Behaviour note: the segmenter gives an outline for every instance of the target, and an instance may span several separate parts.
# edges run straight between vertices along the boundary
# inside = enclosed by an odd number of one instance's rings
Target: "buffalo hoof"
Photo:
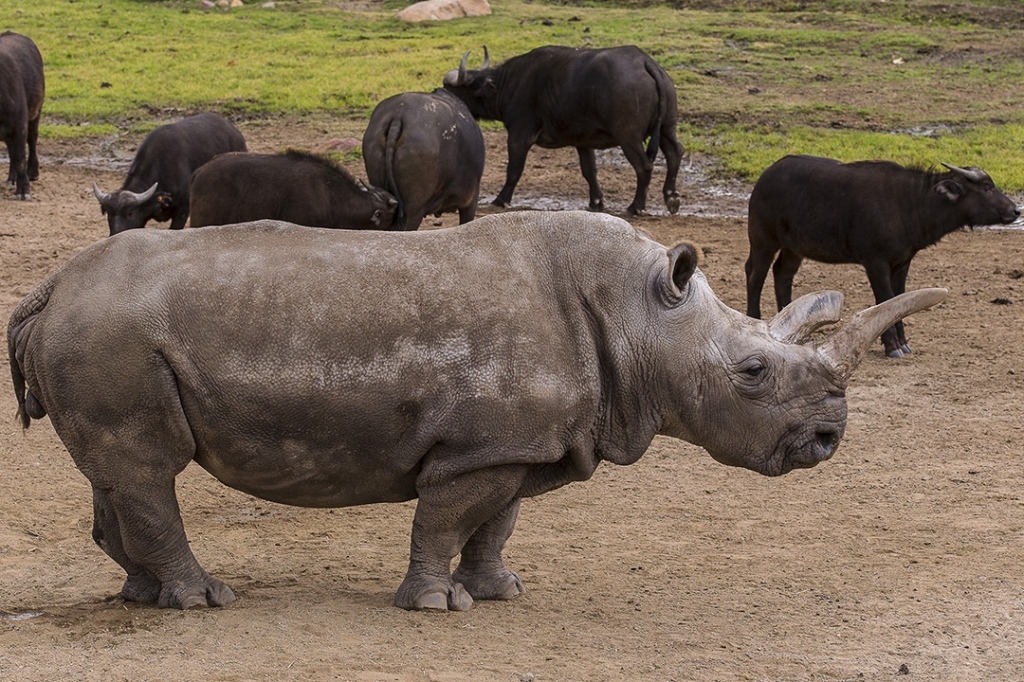
[[[491,202],[491,206],[492,205],[499,208],[506,209],[511,207],[510,201],[507,201],[497,198]]]
[[[163,584],[158,601],[159,608],[176,608],[184,610],[197,606],[225,606],[236,600],[232,591],[221,581],[207,577],[204,583],[196,585],[186,585],[179,583]]]
[[[24,201],[30,201],[31,197],[30,193],[26,192],[24,193],[16,194],[16,199]]]
[[[461,583],[474,600],[511,600],[526,591],[519,577],[515,572],[502,568],[502,570],[493,574],[471,574],[457,569],[453,575],[453,579],[457,584]]]
[[[681,198],[676,194],[668,196],[665,200],[666,206],[670,214],[674,215],[678,213],[681,205]]]
[[[906,344],[902,344],[904,345],[901,345],[900,349],[904,355],[912,353],[912,349]]]
[[[903,358],[905,353],[900,349],[894,349],[886,352],[887,357],[897,359]]]

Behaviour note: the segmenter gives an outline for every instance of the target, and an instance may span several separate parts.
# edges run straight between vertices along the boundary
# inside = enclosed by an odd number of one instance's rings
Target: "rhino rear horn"
[[[840,312],[844,297],[842,293],[835,291],[823,291],[804,295],[789,304],[769,322],[769,332],[775,339],[785,343],[794,344],[804,344],[816,330],[823,326],[838,322],[841,316]]]
[[[937,304],[944,300],[949,290],[942,288],[928,288],[905,293],[866,309],[856,314],[847,325],[830,336],[818,349],[822,357],[844,380],[848,379],[862,360],[869,347],[884,331],[903,318]]]

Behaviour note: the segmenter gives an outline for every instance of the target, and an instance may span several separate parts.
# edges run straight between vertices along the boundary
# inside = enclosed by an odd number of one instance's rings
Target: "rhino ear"
[[[680,296],[685,289],[688,282],[694,273],[699,263],[699,257],[697,249],[693,244],[686,242],[681,242],[670,249],[668,253],[670,278],[674,288],[673,294]]]

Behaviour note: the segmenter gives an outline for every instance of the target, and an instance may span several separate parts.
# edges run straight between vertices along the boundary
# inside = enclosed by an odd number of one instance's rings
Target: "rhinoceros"
[[[842,294],[828,291],[799,298],[767,323],[725,307],[710,289],[690,243],[667,248],[620,219],[596,213],[501,213],[445,230],[394,233],[313,229],[270,220],[191,231],[132,231],[95,243],[64,264],[14,310],[8,326],[9,355],[21,424],[49,415],[52,426],[93,488],[95,542],[128,573],[120,596],[176,608],[230,603],[234,593],[200,566],[189,547],[175,495],[175,478],[193,459],[224,484],[270,501],[314,508],[417,499],[408,572],[396,593],[395,605],[408,609],[467,610],[476,599],[512,599],[524,589],[501,555],[524,499],[591,476],[602,461],[625,465],[638,460],[658,433],[702,445],[717,461],[774,476],[830,459],[845,430],[847,380],[873,340],[898,319],[941,301],[945,289],[913,291],[857,314],[846,326],[824,338],[816,330],[838,320]]]

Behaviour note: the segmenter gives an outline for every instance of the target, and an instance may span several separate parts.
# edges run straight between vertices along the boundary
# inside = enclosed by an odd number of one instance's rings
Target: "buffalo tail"
[[[398,203],[398,209],[394,220],[395,225],[401,225],[403,230],[407,216],[405,203],[395,179],[394,170],[394,164],[396,149],[402,130],[402,118],[395,118],[389,123],[385,151],[385,174],[387,185],[386,190],[394,195]]]

